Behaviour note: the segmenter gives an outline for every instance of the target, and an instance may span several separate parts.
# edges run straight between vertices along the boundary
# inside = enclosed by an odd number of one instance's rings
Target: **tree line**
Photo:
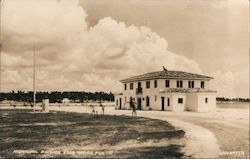
[[[86,102],[90,100],[95,101],[105,100],[106,101],[114,101],[114,94],[111,92],[108,93],[104,92],[80,92],[70,91],[60,92],[56,91],[52,92],[44,92],[38,91],[40,92],[36,92],[36,101],[41,103],[42,99],[49,99],[50,103],[61,103],[64,98],[67,98],[75,102]],[[24,91],[13,91],[5,93],[0,93],[0,101],[6,100],[10,100],[22,102],[32,102],[33,100],[33,91],[24,92]]]
[[[248,98],[228,98],[222,97],[218,97],[217,96],[216,101],[229,102],[250,102],[250,99]]]

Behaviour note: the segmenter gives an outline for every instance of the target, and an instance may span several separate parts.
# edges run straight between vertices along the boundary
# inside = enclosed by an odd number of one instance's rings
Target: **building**
[[[115,101],[116,109],[131,109],[131,103],[134,103],[136,109],[141,110],[151,110],[174,111],[192,111],[203,112],[214,111],[216,108],[216,91],[209,90],[209,81],[214,78],[208,76],[196,74],[180,71],[169,71],[164,68],[164,71],[153,72],[131,77],[121,80],[123,84],[123,89],[122,93],[115,94]]]
[[[70,103],[70,100],[67,98],[63,98],[61,102],[64,103]]]

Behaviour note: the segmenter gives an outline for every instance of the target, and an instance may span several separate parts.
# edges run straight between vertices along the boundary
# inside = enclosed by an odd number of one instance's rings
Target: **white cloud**
[[[229,71],[225,72],[219,71],[212,72],[212,74],[211,74],[214,78],[215,79],[211,81],[210,86],[213,89],[218,91],[218,93],[217,95],[221,97],[227,97],[231,98],[240,97],[249,98],[249,89],[245,89],[248,88],[249,88],[249,70],[245,69],[247,70],[239,70],[239,72],[233,72]],[[241,76],[244,75],[244,77]]]
[[[163,65],[172,70],[180,70],[197,73],[202,73],[198,63],[186,57],[175,54],[167,50],[168,45],[167,41],[149,28],[143,26],[127,25],[123,22],[119,22],[109,17],[103,18],[94,26],[89,27],[86,19],[87,15],[83,8],[79,6],[77,0],[45,0],[41,1],[27,0],[7,0],[3,12],[4,17],[3,21],[4,43],[4,65],[18,65],[10,72],[6,66],[4,76],[3,85],[6,90],[15,89],[32,89],[32,73],[33,45],[36,45],[37,53],[37,88],[41,90],[74,90],[97,91],[113,91],[121,89],[119,80],[129,76],[147,72],[161,70]],[[228,81],[227,86],[220,91],[222,94],[228,92],[229,86],[234,80],[229,78],[235,74],[226,74]],[[214,72],[217,81],[225,78],[220,72]]]

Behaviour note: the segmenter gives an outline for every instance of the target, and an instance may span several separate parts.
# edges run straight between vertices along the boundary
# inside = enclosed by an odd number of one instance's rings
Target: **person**
[[[137,116],[135,105],[135,102],[133,98],[132,103],[132,117]]]
[[[94,106],[92,106],[91,115],[95,116],[95,110]]]
[[[98,111],[96,109],[95,114],[95,116],[98,117]]]
[[[104,105],[101,104],[102,109],[102,113],[104,116],[104,109],[105,109]]]

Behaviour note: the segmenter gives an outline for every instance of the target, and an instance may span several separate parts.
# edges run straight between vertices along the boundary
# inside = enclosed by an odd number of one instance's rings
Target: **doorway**
[[[138,110],[141,110],[142,106],[141,98],[138,98]]]
[[[167,98],[167,104],[169,108],[170,105],[170,98]]]
[[[119,107],[121,110],[122,103],[122,99],[120,97],[119,99]]]
[[[165,101],[165,97],[161,97],[161,99],[162,111],[166,110],[165,109],[164,107],[166,107],[164,105]]]

